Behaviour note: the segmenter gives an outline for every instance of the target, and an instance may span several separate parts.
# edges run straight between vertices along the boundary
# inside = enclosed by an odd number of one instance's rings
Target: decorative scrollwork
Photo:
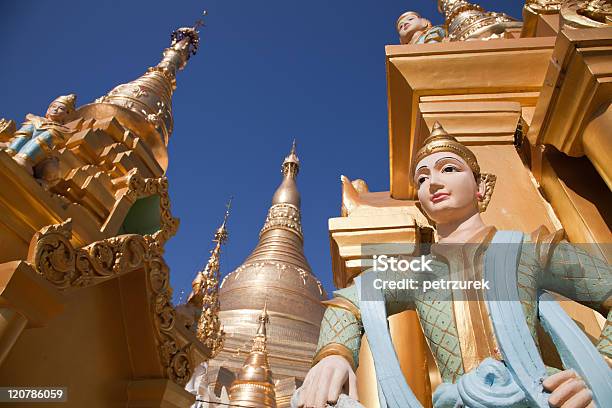
[[[130,200],[135,201],[140,198],[156,195],[160,196],[160,221],[161,229],[152,235],[152,236],[158,243],[162,248],[166,241],[176,234],[180,222],[178,218],[172,216],[170,208],[170,199],[168,193],[168,181],[166,177],[156,178],[149,178],[145,179],[134,169],[128,176],[127,184],[128,188],[126,195]]]
[[[29,260],[38,272],[60,289],[88,286],[110,277],[128,272],[142,267],[146,245],[143,237],[139,235],[123,235],[96,242],[82,248],[75,249],[70,242],[72,231],[71,219],[69,219],[63,223],[45,227],[34,236],[31,246]]]
[[[93,243],[82,248],[75,249],[70,241],[72,234],[71,219],[66,222],[45,227],[35,234],[30,245],[28,260],[36,271],[59,289],[64,290],[69,288],[89,286],[138,269],[144,269],[147,279],[147,291],[150,301],[150,309],[154,316],[156,337],[161,361],[167,377],[183,387],[191,376],[193,364],[189,356],[190,342],[179,348],[174,331],[176,312],[171,302],[172,292],[169,283],[169,269],[162,256],[162,246],[154,236],[131,234],[114,237]]]
[[[563,25],[575,28],[597,28],[612,25],[612,3],[608,0],[567,0],[562,4],[560,14]]]

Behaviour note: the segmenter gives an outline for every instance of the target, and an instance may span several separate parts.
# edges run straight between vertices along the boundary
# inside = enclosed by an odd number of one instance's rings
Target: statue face
[[[397,24],[397,28],[400,38],[401,44],[409,44],[413,37],[416,32],[421,32],[428,28],[432,24],[426,19],[421,17],[418,13],[414,12],[408,12],[401,16]]]
[[[418,198],[422,208],[431,219],[437,223],[447,223],[463,219],[478,212],[477,192],[484,194],[484,185],[476,182],[473,172],[463,159],[454,153],[446,152],[437,152],[425,157],[417,164],[414,179],[415,184],[418,189]]]
[[[66,105],[58,101],[53,101],[49,106],[45,116],[49,119],[58,122],[62,122],[67,117],[68,113],[68,109]]]

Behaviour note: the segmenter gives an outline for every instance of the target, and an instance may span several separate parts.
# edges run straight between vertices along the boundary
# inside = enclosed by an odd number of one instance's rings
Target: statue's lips
[[[433,203],[437,203],[445,200],[449,198],[451,194],[447,193],[435,193],[437,194],[433,194],[430,199]]]

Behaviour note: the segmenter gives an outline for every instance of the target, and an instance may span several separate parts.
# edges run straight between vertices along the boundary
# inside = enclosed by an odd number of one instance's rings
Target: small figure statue
[[[436,43],[442,42],[446,36],[446,32],[444,28],[440,26],[432,26],[432,23],[427,19],[420,16],[417,12],[411,11],[407,11],[399,17],[396,24],[401,44],[413,44]]]
[[[386,317],[410,309],[416,310],[425,336],[438,366],[443,381],[433,394],[433,406],[437,408],[478,407],[514,408],[539,407],[584,408],[602,404],[602,398],[609,398],[612,374],[606,362],[612,355],[612,267],[579,247],[562,241],[563,231],[550,233],[542,226],[532,234],[510,231],[499,231],[483,222],[480,213],[486,210],[496,181],[495,176],[482,172],[473,152],[447,133],[437,122],[430,135],[416,154],[415,165],[411,170],[418,193],[420,207],[435,224],[438,240],[421,259],[420,265],[428,264],[428,268],[406,270],[387,268],[366,271],[354,279],[354,285],[334,292],[334,298],[326,302],[327,307],[321,326],[319,341],[313,364],[294,400],[294,407],[324,407],[329,402],[338,401],[344,384],[348,385],[348,397],[358,401],[355,371],[357,367],[362,335],[367,335],[375,366],[381,407],[415,408],[421,406],[404,379],[392,344]],[[608,316],[596,348],[545,291],[552,291],[600,311]],[[536,328],[538,319],[555,342],[565,370],[545,366],[538,349],[539,340]],[[414,278],[417,287],[401,289],[383,282],[399,283]],[[577,334],[585,339],[569,348],[562,341]],[[477,282],[486,279],[492,287],[465,286],[467,282]],[[441,282],[458,282],[466,287],[444,287]],[[426,282],[439,284],[424,291]],[[583,379],[573,370],[577,366],[584,374]],[[547,311],[556,308],[553,315]]]
[[[67,139],[75,131],[64,125],[68,117],[74,110],[76,98],[74,94],[57,97],[49,106],[44,117],[31,114],[26,115],[26,120],[20,129],[16,131],[12,139],[3,146],[8,153],[13,156],[14,160],[26,169],[29,174],[34,176],[43,183],[52,181],[57,175],[58,164],[53,152],[59,148],[63,147]]]

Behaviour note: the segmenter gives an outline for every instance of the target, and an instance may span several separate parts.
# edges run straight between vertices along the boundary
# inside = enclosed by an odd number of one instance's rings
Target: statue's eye
[[[424,176],[420,176],[419,178],[418,176],[417,182],[419,186],[426,180],[426,177]]]
[[[453,172],[457,171],[457,168],[455,166],[451,165],[447,165],[442,168],[442,172]]]

